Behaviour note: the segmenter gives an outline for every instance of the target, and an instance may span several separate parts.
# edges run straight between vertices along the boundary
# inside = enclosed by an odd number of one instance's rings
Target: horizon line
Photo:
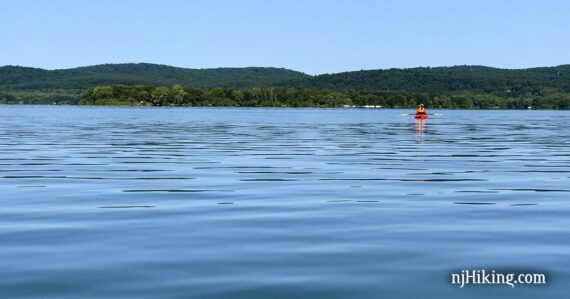
[[[403,70],[425,68],[423,69],[438,68],[469,67],[483,67],[504,70],[522,70],[542,68],[552,68],[570,65],[569,63],[555,65],[541,66],[523,67],[517,68],[499,67],[476,64],[463,64],[449,65],[427,66],[401,67],[379,68],[373,68],[349,70],[334,72],[328,72],[315,74],[311,74],[306,72],[285,67],[269,66],[229,66],[207,67],[202,68],[178,66],[160,63],[142,62],[120,62],[116,63],[102,63],[96,64],[62,68],[46,68],[31,66],[6,64],[8,65],[1,65],[0,68],[9,67],[17,67],[37,69],[48,71],[57,71],[93,67],[107,65],[128,65],[126,64],[138,65],[143,64],[193,70],[229,69],[263,68],[282,69],[301,73],[312,76],[326,75],[353,72],[383,70]]]

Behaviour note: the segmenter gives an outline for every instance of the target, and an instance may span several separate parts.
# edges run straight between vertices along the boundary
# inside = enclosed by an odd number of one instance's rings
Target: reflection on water
[[[569,190],[570,168],[569,130],[565,129],[564,112],[540,111],[505,112],[501,111],[452,111],[420,123],[396,110],[318,109],[173,109],[0,106],[0,186],[2,190],[0,216],[0,295],[7,298],[123,298],[413,298],[417,297],[438,298],[566,298],[565,282],[570,276]],[[548,273],[552,280],[548,287],[473,287],[460,289],[447,283],[452,270],[473,268],[534,270]]]
[[[427,120],[416,119],[416,124],[415,126],[417,137],[415,142],[422,143],[424,142],[424,132],[425,134]]]

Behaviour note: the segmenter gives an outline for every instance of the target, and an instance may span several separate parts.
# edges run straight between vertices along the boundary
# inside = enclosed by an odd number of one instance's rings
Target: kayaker
[[[416,110],[415,118],[420,119],[426,119],[427,117],[427,111],[423,104],[419,104],[417,109]]]

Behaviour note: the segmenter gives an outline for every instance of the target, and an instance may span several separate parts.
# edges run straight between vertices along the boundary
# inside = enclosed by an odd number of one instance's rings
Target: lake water
[[[321,109],[131,108],[0,106],[0,298],[457,298],[568,298],[570,277],[570,132],[567,111],[437,111],[426,123],[418,123],[403,110]],[[463,288],[450,284],[450,274],[466,269],[547,273],[547,286],[470,285]]]

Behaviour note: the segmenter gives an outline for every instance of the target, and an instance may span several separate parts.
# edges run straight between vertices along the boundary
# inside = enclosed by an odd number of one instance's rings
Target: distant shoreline
[[[570,65],[521,69],[503,69],[472,65],[445,67],[420,67],[416,68],[364,70],[312,76],[288,69],[255,67],[243,68],[191,69],[152,64],[141,63],[137,64],[108,64],[70,69],[52,70],[12,66],[0,67],[0,103],[45,104],[88,104],[92,105],[213,106],[312,107],[379,106],[393,108],[413,107],[421,103],[433,108],[470,109],[526,109],[530,107],[534,109],[570,110]]]
[[[391,110],[408,111],[411,115],[417,107],[388,107],[376,108],[354,107],[298,107],[276,106],[152,106],[130,105],[89,105],[67,104],[30,104],[0,103],[0,107],[73,107],[96,108],[132,108],[155,109],[174,109],[178,108],[199,109],[270,109],[297,110],[310,109],[333,110],[355,110],[374,111]],[[493,108],[483,109],[473,108],[469,109],[459,108],[432,108],[428,107],[428,114],[431,115],[433,111],[516,111],[558,111],[562,112],[570,109],[509,109]]]

